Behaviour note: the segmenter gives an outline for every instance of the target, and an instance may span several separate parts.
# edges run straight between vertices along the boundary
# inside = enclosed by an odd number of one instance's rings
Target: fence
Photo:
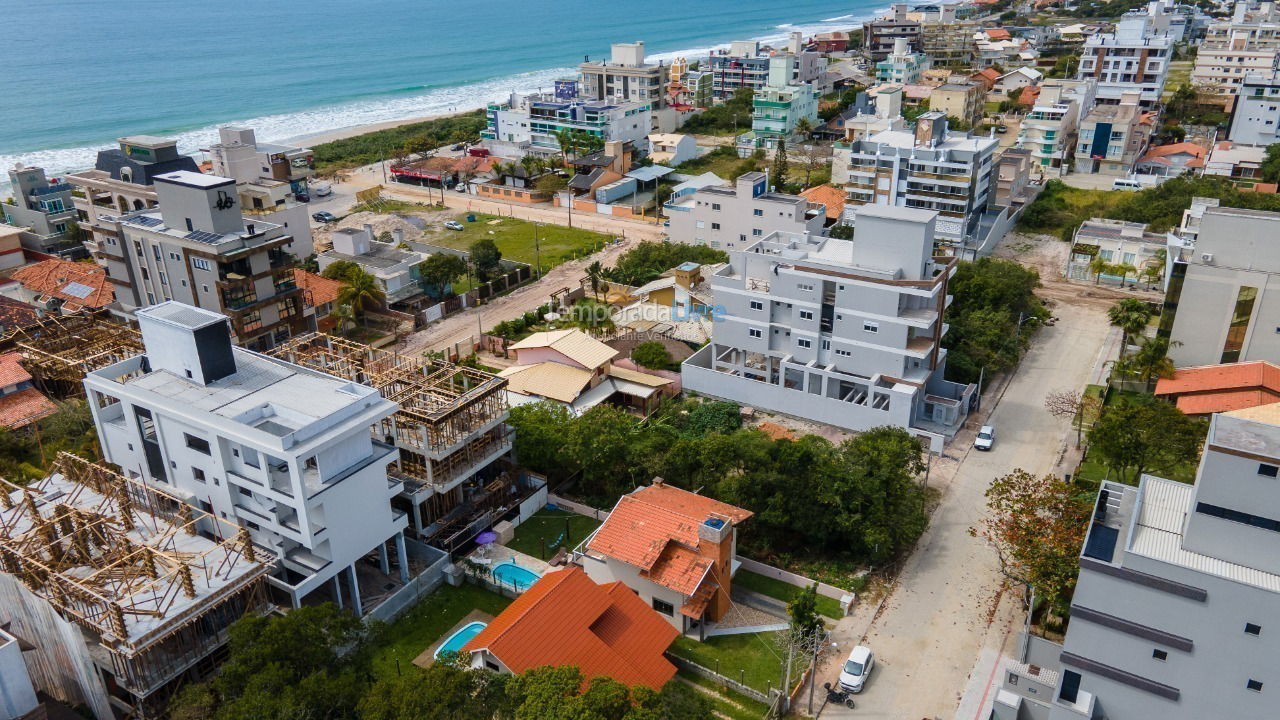
[[[602,522],[610,515],[609,511],[601,510],[573,501],[564,498],[550,493],[547,498],[548,503],[583,516],[591,517],[596,520]]]
[[[406,538],[406,551],[411,555],[420,554],[439,554],[428,567],[416,576],[411,578],[409,583],[388,597],[368,614],[366,620],[378,620],[384,622],[391,622],[402,614],[420,598],[434,591],[444,580],[444,567],[450,563],[448,554]]]
[[[508,598],[514,599],[527,590],[529,586],[522,586],[513,580],[503,580],[494,576],[492,569],[476,564],[470,561],[463,561],[464,576],[467,581]]]
[[[782,581],[797,587],[807,587],[816,581],[812,579],[741,556],[736,556],[742,568],[754,573]],[[852,592],[821,582],[818,582],[817,594],[833,599],[840,600]]]
[[[701,677],[705,678],[746,697],[771,706],[775,703],[776,697],[782,693],[771,687],[766,692],[762,692],[745,684],[683,657],[667,652],[664,656],[680,669],[686,670]]]

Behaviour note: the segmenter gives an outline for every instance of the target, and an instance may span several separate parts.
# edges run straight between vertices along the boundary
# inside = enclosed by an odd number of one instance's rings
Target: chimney
[[[149,365],[153,371],[162,370],[200,385],[207,385],[235,373],[236,367],[231,340],[231,329],[227,316],[174,301],[169,301],[135,311]]]
[[[392,235],[396,244],[398,245],[404,242],[404,236],[403,229],[397,228],[392,231]]]

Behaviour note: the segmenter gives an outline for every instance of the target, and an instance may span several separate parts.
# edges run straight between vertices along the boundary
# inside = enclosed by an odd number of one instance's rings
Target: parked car
[[[309,195],[305,193],[295,193],[295,198],[298,202],[305,203],[309,203],[311,199]]]
[[[1008,131],[1008,127],[1004,124],[1000,124],[996,126],[996,132],[1002,134],[1006,133]]]
[[[444,227],[450,230],[458,231],[462,231],[465,229],[463,225],[456,221],[448,221],[444,223]]]
[[[992,448],[995,438],[995,431],[993,426],[985,425],[980,429],[974,444],[975,449],[983,451],[988,451]]]
[[[316,183],[311,189],[316,197],[325,197],[332,194],[332,188],[330,184],[326,183]]]
[[[453,151],[462,151],[465,146],[463,143],[459,143],[452,146],[451,149]]]
[[[1112,189],[1116,190],[1136,192],[1145,188],[1135,179],[1123,178],[1118,178],[1113,181]]]
[[[860,693],[864,688],[867,679],[870,675],[875,665],[874,655],[868,647],[859,645],[853,649],[841,670],[838,681],[841,688],[852,693]]]
[[[320,211],[312,214],[312,219],[320,223],[330,223],[335,222],[339,219],[334,215],[327,211]]]

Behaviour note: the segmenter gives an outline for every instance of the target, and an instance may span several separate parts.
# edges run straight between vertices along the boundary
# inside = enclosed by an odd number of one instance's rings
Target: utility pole
[[[817,679],[817,668],[820,628],[814,628],[813,647],[809,681],[810,687],[808,705],[808,714],[813,716],[813,707],[815,690]]]
[[[540,224],[534,221],[533,226],[533,233],[535,248],[535,278],[541,277],[540,258],[540,249],[538,233]]]

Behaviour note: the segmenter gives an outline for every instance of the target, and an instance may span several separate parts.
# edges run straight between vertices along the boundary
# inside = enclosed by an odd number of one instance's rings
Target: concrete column
[[[344,606],[339,576],[336,575],[331,578],[331,588],[334,601],[338,608],[342,609]]]
[[[301,607],[300,598],[299,594],[295,591],[290,591],[290,598],[293,609],[298,609]]]
[[[363,613],[357,575],[356,566],[353,562],[347,569],[352,601],[352,608],[357,617],[362,617]]]
[[[421,511],[421,504],[416,501],[412,501],[412,520],[413,528],[416,533],[421,533],[423,529]]]
[[[410,578],[405,539],[403,532],[395,534],[395,539],[399,566],[400,578],[402,582],[407,584]]]
[[[390,572],[388,550],[387,552],[386,540],[379,544],[379,554],[380,568],[383,574],[389,574]]]

